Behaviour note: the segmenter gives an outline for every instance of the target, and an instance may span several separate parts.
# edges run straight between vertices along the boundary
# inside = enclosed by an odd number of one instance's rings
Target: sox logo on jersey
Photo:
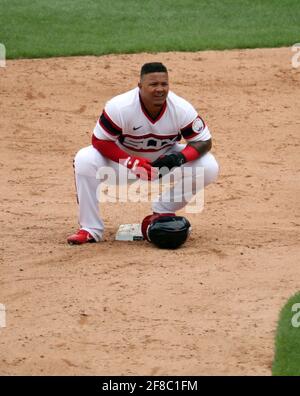
[[[145,151],[150,152],[151,150],[156,151],[160,150],[165,147],[172,146],[175,141],[180,139],[180,137],[177,133],[173,135],[166,135],[158,136],[150,133],[145,135],[138,136],[134,136],[126,134],[123,135],[120,141],[122,145],[132,150],[141,151]]]

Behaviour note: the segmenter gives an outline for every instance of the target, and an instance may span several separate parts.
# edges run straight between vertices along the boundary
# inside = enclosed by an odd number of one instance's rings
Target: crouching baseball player
[[[127,167],[130,172],[143,179],[154,180],[160,177],[160,169],[172,170],[177,167],[202,167],[204,171],[204,187],[216,180],[218,173],[218,165],[213,155],[209,152],[212,146],[210,131],[192,105],[184,99],[169,91],[168,70],[162,63],[155,62],[144,64],[141,69],[140,80],[137,87],[108,101],[93,131],[92,144],[80,150],[75,157],[74,163],[76,184],[79,207],[79,219],[80,229],[74,234],[67,238],[68,244],[81,244],[101,241],[104,229],[104,225],[99,213],[98,201],[96,192],[99,186],[99,180],[96,176],[98,170],[102,167],[113,167],[117,172],[119,167]],[[190,224],[186,219],[176,215],[176,211],[182,209],[187,203],[186,199],[173,201],[164,197],[162,192],[162,198],[152,203],[153,214],[146,217],[142,224],[142,232],[146,239],[152,242],[159,240],[165,241],[164,247],[176,248],[185,241],[189,231]],[[186,144],[178,143],[184,137]]]

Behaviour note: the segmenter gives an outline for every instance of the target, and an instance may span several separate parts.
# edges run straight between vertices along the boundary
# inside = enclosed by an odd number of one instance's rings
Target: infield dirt
[[[278,313],[288,297],[300,288],[299,199],[300,156],[299,151],[300,68],[292,69],[290,48],[239,50],[215,52],[146,54],[94,57],[81,57],[7,61],[7,68],[0,68],[0,98],[1,250],[0,302],[6,306],[6,328],[0,328],[0,374],[37,375],[174,375],[251,374],[270,375],[274,349],[274,338]],[[113,96],[136,86],[140,67],[145,61],[163,61],[169,68],[171,89],[193,103],[207,123],[213,135],[213,150],[221,169],[218,181],[206,189],[204,212],[187,216],[194,227],[189,241],[178,251],[160,251],[146,242],[116,242],[113,237],[120,223],[138,223],[150,210],[150,204],[103,204],[101,210],[106,225],[105,240],[101,243],[82,246],[68,246],[65,238],[77,228],[77,212],[72,163],[75,152],[90,144],[92,130],[105,102]]]

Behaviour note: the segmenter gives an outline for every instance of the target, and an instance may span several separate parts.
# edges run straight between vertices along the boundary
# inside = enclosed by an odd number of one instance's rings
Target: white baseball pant
[[[98,170],[102,167],[111,167],[117,172],[121,165],[105,157],[97,150],[92,145],[79,150],[75,157],[74,163],[75,177],[79,210],[79,223],[81,228],[87,231],[98,241],[102,239],[104,228],[104,224],[99,212],[99,202],[97,196],[97,192],[100,181],[96,177]],[[183,166],[195,167],[202,167],[204,170],[204,187],[217,179],[219,168],[217,161],[212,154],[209,152],[197,160],[186,163]],[[188,203],[184,198],[178,202],[170,202],[169,195],[165,201],[163,193],[161,199],[152,203],[152,211],[158,213],[174,213],[184,207]],[[182,144],[176,143],[166,154],[182,151],[186,145]],[[198,191],[192,191],[195,193]]]

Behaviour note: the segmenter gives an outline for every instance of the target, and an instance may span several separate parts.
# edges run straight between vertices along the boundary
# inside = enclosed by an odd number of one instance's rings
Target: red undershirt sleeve
[[[123,159],[127,159],[130,155],[120,148],[117,145],[114,141],[104,140],[98,139],[94,134],[92,137],[92,143],[93,147],[97,149],[102,155],[116,162],[118,162]]]

